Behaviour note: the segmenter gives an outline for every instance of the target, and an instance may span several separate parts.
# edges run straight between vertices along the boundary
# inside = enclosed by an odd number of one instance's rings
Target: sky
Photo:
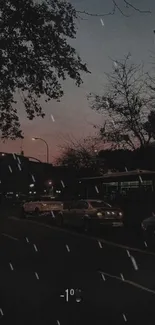
[[[44,119],[39,118],[29,121],[24,113],[24,106],[18,97],[18,107],[22,128],[24,132],[24,140],[17,139],[16,141],[9,140],[4,143],[0,141],[0,152],[6,152],[19,153],[22,145],[25,156],[34,157],[42,161],[46,161],[46,148],[44,143],[38,140],[33,142],[31,137],[39,137],[44,139],[49,145],[50,157],[50,162],[54,162],[55,158],[61,155],[62,151],[62,147],[68,136],[78,139],[93,135],[95,131],[93,124],[99,125],[104,121],[104,117],[97,113],[91,110],[87,97],[90,92],[93,92],[101,94],[106,82],[105,72],[110,72],[112,68],[112,60],[122,59],[129,51],[132,55],[131,60],[135,63],[144,63],[146,69],[151,69],[153,59],[151,57],[152,53],[155,53],[155,35],[153,31],[155,28],[155,0],[130,0],[130,3],[141,10],[151,10],[150,14],[139,13],[138,11],[130,10],[126,10],[122,0],[117,0],[117,4],[129,14],[129,18],[124,17],[121,13],[117,11],[114,16],[93,17],[80,14],[85,20],[78,19],[76,23],[78,29],[76,39],[71,42],[84,62],[87,63],[88,68],[92,74],[82,74],[84,83],[78,88],[71,79],[68,78],[63,85],[65,94],[59,103],[53,100],[47,103],[42,100],[41,103],[46,116]],[[69,0],[77,10],[100,14],[110,12],[113,7],[111,0]],[[103,18],[104,26],[102,25],[101,20]]]

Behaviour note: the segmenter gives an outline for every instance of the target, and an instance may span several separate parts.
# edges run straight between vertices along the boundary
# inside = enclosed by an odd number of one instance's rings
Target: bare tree
[[[45,114],[39,101],[40,97],[44,96],[45,102],[55,98],[58,102],[63,95],[62,81],[69,77],[74,80],[76,85],[80,86],[82,82],[81,72],[90,73],[85,62],[84,64],[74,48],[68,42],[69,39],[75,39],[77,31],[76,22],[79,15],[97,16],[101,16],[114,14],[117,9],[124,15],[128,17],[118,4],[116,0],[112,0],[113,7],[111,12],[100,15],[76,10],[68,1],[60,0],[22,0],[18,1],[12,0],[0,0],[0,71],[1,75],[0,82],[0,125],[1,139],[10,138],[15,139],[23,136],[19,119],[19,113],[16,107],[17,102],[14,97],[17,91],[24,105],[26,113],[28,119],[32,120],[37,116],[44,118]],[[142,13],[149,13],[133,6],[130,2],[123,0],[126,7],[133,9]]]
[[[144,123],[145,130],[147,131],[150,136],[150,139],[155,139],[155,111],[153,110],[151,110],[148,116],[148,120]],[[150,145],[150,146],[155,144],[154,141],[147,144]]]
[[[101,145],[101,140],[100,142],[99,138],[89,136],[86,138],[78,140],[72,136],[73,137],[69,136],[68,137],[64,142],[63,146],[60,146],[61,150],[62,153],[60,157],[57,161],[57,165],[65,165],[71,167],[79,168],[84,167],[88,168],[97,166],[98,163],[97,158],[99,149]]]
[[[103,126],[99,126],[99,133],[104,142],[108,142],[112,148],[127,148],[134,149],[137,147],[143,147],[149,144],[153,136],[150,126],[150,120],[148,120],[148,115],[152,110],[152,98],[147,88],[146,81],[146,76],[143,70],[143,65],[136,65],[130,62],[131,53],[130,53],[122,60],[113,62],[113,70],[111,74],[106,74],[108,79],[107,87],[103,95],[90,94],[87,99],[91,101],[90,104],[91,108],[103,114],[105,121]]]

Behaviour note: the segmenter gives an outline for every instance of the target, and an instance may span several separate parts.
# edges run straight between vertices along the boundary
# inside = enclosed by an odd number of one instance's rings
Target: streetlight
[[[47,163],[49,163],[49,148],[48,144],[44,139],[36,137],[33,137],[32,140],[39,140],[43,141],[46,145],[46,146],[47,152],[46,150]]]

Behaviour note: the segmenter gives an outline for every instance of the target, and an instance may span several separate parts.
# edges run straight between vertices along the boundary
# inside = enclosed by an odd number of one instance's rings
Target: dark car
[[[89,200],[85,199],[87,200],[78,200],[66,202],[63,204],[63,208],[57,216],[57,224],[61,225],[65,225],[65,224],[77,227],[83,227],[87,229],[91,226],[101,226],[122,227],[123,225],[123,213],[121,209],[112,207],[111,205],[101,200]]]
[[[152,211],[152,216],[148,218],[143,220],[141,224],[141,227],[143,231],[145,238],[152,241],[153,238],[154,240],[155,228],[155,213],[153,212]]]
[[[146,219],[142,221],[141,226],[141,230],[142,228],[144,238],[147,242],[147,244],[151,245],[151,247],[155,246],[155,213],[153,212],[152,211],[152,215],[151,217]]]

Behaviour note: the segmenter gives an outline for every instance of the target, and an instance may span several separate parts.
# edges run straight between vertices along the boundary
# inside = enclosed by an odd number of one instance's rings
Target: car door
[[[27,199],[23,206],[25,211],[26,212],[30,213],[32,210],[32,199]]]
[[[75,210],[73,211],[73,215],[72,219],[73,225],[77,227],[81,227],[83,224],[83,219],[86,213],[87,213],[88,207],[88,203],[85,201],[76,201],[75,204]]]
[[[72,201],[68,203],[68,206],[65,212],[65,223],[66,223],[71,226],[74,226],[75,225],[76,211],[77,213],[76,209],[76,205],[77,207],[76,201]]]
[[[68,202],[64,202],[63,205],[63,211],[62,209],[63,216],[63,220],[64,224],[65,224],[69,225],[70,221],[70,218],[72,207],[73,202],[66,201]]]
[[[30,198],[27,206],[27,212],[31,214],[33,214],[35,210],[36,207],[38,207],[39,199],[37,198]]]

